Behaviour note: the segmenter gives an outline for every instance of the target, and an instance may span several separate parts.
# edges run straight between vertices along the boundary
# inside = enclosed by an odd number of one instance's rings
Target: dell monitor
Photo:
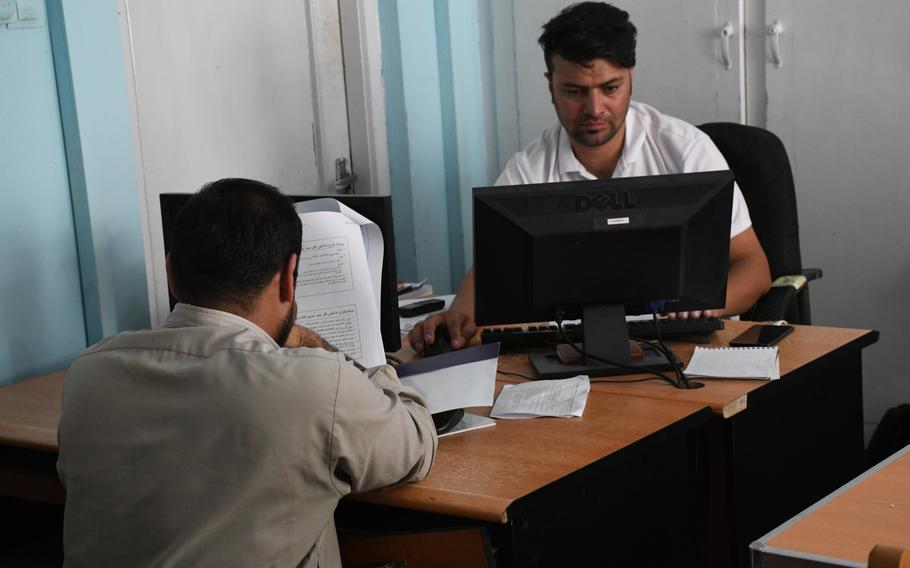
[[[649,351],[634,360],[630,352],[625,315],[721,308],[725,307],[734,175],[728,171],[709,172],[541,184],[475,188],[473,193],[475,289],[475,318],[478,325],[496,325],[582,318],[583,350],[589,356],[576,363],[563,363],[552,353],[530,353],[530,358],[540,378],[560,378],[579,374],[608,375],[671,369],[673,365],[661,354]]]
[[[387,353],[401,349],[401,336],[398,309],[397,282],[394,237],[392,218],[391,196],[373,196],[324,194],[322,195],[286,195],[293,202],[297,202],[328,197],[333,198],[367,218],[379,227],[383,236],[384,251],[381,280],[380,315],[380,325],[384,349]],[[194,194],[160,194],[160,203],[165,254],[170,250],[170,241],[173,227],[180,209]],[[170,305],[172,310],[177,300],[170,295]]]

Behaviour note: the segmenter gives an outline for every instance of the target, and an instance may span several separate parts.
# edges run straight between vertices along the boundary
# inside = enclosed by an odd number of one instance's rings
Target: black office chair
[[[748,205],[754,229],[769,261],[772,283],[772,289],[743,315],[744,319],[756,321],[785,320],[791,323],[811,324],[811,317],[807,282],[822,277],[822,271],[816,268],[804,269],[801,260],[796,199],[792,172],[786,151],[780,139],[774,134],[761,128],[733,123],[718,122],[699,125],[700,129],[709,135],[724,156],[731,169]]]

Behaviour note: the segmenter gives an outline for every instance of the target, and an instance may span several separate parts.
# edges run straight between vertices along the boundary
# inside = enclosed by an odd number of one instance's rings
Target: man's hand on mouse
[[[418,353],[422,353],[427,345],[434,343],[437,326],[444,325],[449,333],[452,349],[460,349],[466,346],[468,341],[476,332],[476,326],[472,317],[459,311],[449,309],[432,315],[415,325],[407,337],[412,348]]]

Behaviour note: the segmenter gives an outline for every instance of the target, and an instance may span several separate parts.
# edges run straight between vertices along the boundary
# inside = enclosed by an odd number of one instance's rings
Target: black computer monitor
[[[385,352],[393,352],[401,349],[401,336],[398,309],[397,282],[395,248],[391,200],[389,196],[338,195],[321,194],[323,195],[286,195],[292,202],[296,202],[328,197],[336,199],[376,224],[383,233],[384,253],[382,269],[382,285],[380,301],[380,326]],[[160,203],[165,254],[170,250],[170,240],[174,223],[181,208],[191,198],[192,194],[168,194],[160,194]],[[170,305],[172,310],[176,303],[176,299],[170,295]]]
[[[579,364],[561,364],[553,353],[531,353],[531,360],[541,378],[557,378],[579,374],[604,375],[629,373],[629,368],[670,369],[667,359],[657,353],[646,352],[644,358],[632,360],[624,315],[648,313],[721,308],[725,306],[734,175],[728,171],[712,172],[528,185],[475,188],[473,195],[474,221],[475,320],[482,326],[582,318],[584,352],[624,366],[609,365],[591,357]]]

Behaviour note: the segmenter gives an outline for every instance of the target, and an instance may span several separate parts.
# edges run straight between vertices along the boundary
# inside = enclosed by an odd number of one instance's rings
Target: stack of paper
[[[777,346],[771,347],[743,347],[709,348],[696,347],[692,357],[685,371],[686,376],[692,378],[756,379],[775,380],[780,377],[779,362],[779,351]]]
[[[384,247],[381,229],[360,214],[331,198],[300,202],[295,205],[303,226],[303,236],[295,295],[298,308],[296,323],[313,330],[335,347],[364,366],[370,367],[386,363],[380,328],[380,316],[381,272]]]

